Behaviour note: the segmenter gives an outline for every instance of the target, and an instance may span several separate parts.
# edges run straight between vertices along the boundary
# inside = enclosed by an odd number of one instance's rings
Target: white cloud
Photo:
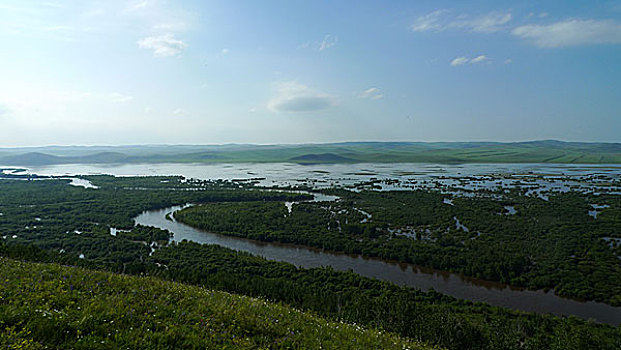
[[[425,15],[418,17],[411,26],[411,29],[416,32],[435,31],[442,31],[452,29],[456,29],[479,33],[490,33],[499,31],[505,28],[506,24],[511,21],[512,17],[511,13],[495,12],[490,12],[482,15],[472,16],[467,14],[455,15],[451,15],[451,11],[447,10],[438,10]]]
[[[224,48],[221,50],[221,54],[224,55],[226,55],[230,53],[230,50],[228,48]]]
[[[128,4],[124,10],[124,12],[131,12],[136,11],[147,8],[150,4],[150,2],[146,0],[142,1],[142,0],[138,1],[133,1]]]
[[[511,58],[508,58],[504,60],[504,64],[511,64],[513,62]]]
[[[452,66],[457,66],[462,65],[467,63],[471,64],[475,64],[484,62],[489,61],[489,58],[485,55],[480,55],[473,58],[469,58],[464,56],[458,57],[452,60],[450,64]]]
[[[470,60],[466,57],[461,56],[463,57],[458,57],[452,60],[450,64],[452,65],[450,66],[458,66],[466,63]]]
[[[621,23],[611,20],[584,20],[571,19],[546,25],[525,25],[513,29],[512,34],[518,37],[531,41],[537,46],[551,48],[595,44],[621,44]]]
[[[338,37],[327,33],[321,41],[305,42],[300,44],[296,47],[298,50],[307,49],[315,50],[321,52],[325,50],[329,49],[337,45],[338,41]]]
[[[472,59],[471,59],[469,63],[473,64],[475,63],[479,63],[488,60],[487,56],[484,55],[480,55],[476,57]]]
[[[327,34],[322,41],[319,46],[319,51],[323,51],[330,48],[335,46],[336,45],[338,41],[338,37],[334,36],[330,34]]]
[[[328,109],[336,105],[336,99],[334,96],[317,91],[294,81],[289,82],[283,82],[277,83],[277,91],[274,97],[268,103],[268,108],[273,111],[278,112],[307,112],[318,111]]]
[[[443,15],[449,12],[448,10],[437,10],[428,14],[418,17],[415,21],[411,26],[411,29],[416,32],[422,32],[432,30],[441,30],[442,26],[441,21]]]
[[[173,34],[168,33],[163,35],[157,36],[152,36],[141,39],[137,43],[140,48],[149,49],[153,50],[154,56],[176,56],[182,53],[182,52],[188,45],[184,42],[175,38]]]
[[[118,103],[124,103],[133,100],[133,97],[131,96],[122,94],[117,92],[114,92],[110,94],[109,93],[108,97],[111,102]]]
[[[503,29],[503,26],[509,22],[512,18],[511,13],[490,13],[472,18],[466,18],[462,20],[456,20],[450,23],[449,24],[449,28],[465,29],[466,30],[479,33],[489,33],[498,31]]]
[[[374,100],[378,100],[384,98],[384,95],[379,88],[372,87],[362,92],[357,96],[360,98]]]

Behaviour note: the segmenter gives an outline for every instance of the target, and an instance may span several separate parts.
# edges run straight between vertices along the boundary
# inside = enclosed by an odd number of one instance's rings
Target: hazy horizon
[[[292,144],[351,142],[520,142],[552,139],[573,142],[621,142],[621,3],[613,1],[547,1],[532,3],[509,1],[421,1],[415,2],[345,1],[337,3],[308,1],[217,2],[148,0],[92,2],[7,0],[0,4],[0,36],[2,43],[0,73],[0,147],[68,145],[99,146],[155,145]]]
[[[339,141],[333,142],[276,143],[237,143],[233,142],[225,143],[207,143],[201,144],[197,143],[193,144],[189,143],[172,143],[116,144],[49,144],[18,146],[4,145],[0,144],[0,149],[40,148],[52,148],[57,147],[61,148],[82,147],[86,148],[93,147],[91,148],[101,147],[105,148],[139,147],[163,147],[167,146],[174,147],[207,147],[230,146],[292,146],[315,145],[343,144],[352,143],[422,143],[426,144],[445,143],[452,143],[456,144],[463,143],[494,143],[505,144],[520,143],[543,142],[550,141],[568,143],[588,143],[595,144],[599,143],[610,144],[619,144],[620,142],[594,141],[572,141],[553,139],[541,139],[537,140],[500,141],[487,140],[475,141],[465,141],[461,140],[451,141],[412,141],[396,140],[392,141],[370,140]]]

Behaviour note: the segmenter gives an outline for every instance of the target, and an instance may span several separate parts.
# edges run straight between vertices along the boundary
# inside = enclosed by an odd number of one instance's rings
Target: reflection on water
[[[92,184],[89,180],[78,178],[71,178],[71,182],[69,184],[73,186],[75,186],[87,188],[98,189],[99,187]]]

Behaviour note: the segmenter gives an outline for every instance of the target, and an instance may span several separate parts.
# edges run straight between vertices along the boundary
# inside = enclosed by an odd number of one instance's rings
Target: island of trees
[[[440,347],[450,349],[617,349],[621,347],[621,328],[575,318],[521,312],[452,298],[433,291],[422,291],[327,268],[305,269],[216,246],[185,242],[170,242],[171,233],[154,227],[136,226],[132,219],[143,211],[191,203],[199,204],[176,213],[175,218],[197,227],[257,240],[286,242],[419,264],[528,287],[553,289],[559,294],[619,304],[619,235],[621,204],[618,195],[552,194],[546,201],[528,196],[516,189],[501,198],[486,196],[469,198],[432,191],[382,192],[331,191],[342,199],[335,202],[302,202],[312,197],[307,194],[270,191],[228,181],[194,181],[178,177],[134,177],[88,176],[97,189],[68,186],[69,180],[49,179],[33,181],[0,179],[0,252],[3,268],[0,274],[0,345],[5,347],[56,348],[110,348],[150,343],[155,347],[204,346],[211,338],[213,346],[283,348],[325,347],[340,348]],[[595,219],[587,214],[590,203],[606,205]],[[283,202],[295,202],[290,213]]]

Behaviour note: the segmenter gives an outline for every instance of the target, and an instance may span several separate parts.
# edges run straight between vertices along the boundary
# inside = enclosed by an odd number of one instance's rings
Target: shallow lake
[[[262,186],[294,186],[304,185],[316,188],[323,188],[335,186],[350,186],[366,182],[376,181],[376,185],[385,190],[436,187],[440,184],[453,186],[469,190],[503,188],[517,186],[533,188],[532,193],[537,195],[537,188],[564,191],[574,188],[596,191],[606,189],[621,192],[621,168],[617,165],[573,165],[551,164],[462,164],[456,165],[421,163],[369,163],[302,165],[290,163],[259,163],[205,164],[191,163],[173,164],[165,163],[161,164],[69,164],[46,166],[28,167],[22,173],[59,176],[85,174],[105,174],[125,176],[181,175],[189,178],[206,179],[244,179]]]

